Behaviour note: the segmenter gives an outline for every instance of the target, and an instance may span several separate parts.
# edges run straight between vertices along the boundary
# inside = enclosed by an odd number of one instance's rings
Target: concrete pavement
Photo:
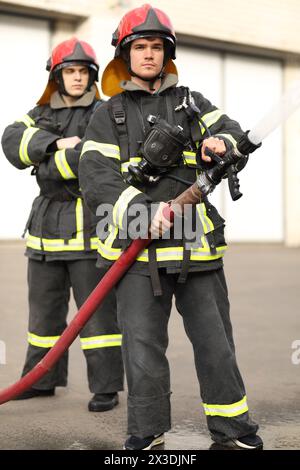
[[[295,360],[300,359],[300,249],[288,249],[278,245],[231,245],[225,258],[225,265],[232,309],[231,315],[234,329],[238,361],[246,386],[251,415],[260,425],[260,435],[264,438],[266,449],[300,449],[300,363],[292,364],[292,353]],[[34,399],[4,404],[0,408],[0,449],[120,449],[126,436],[126,393],[121,394],[120,404],[116,409],[105,413],[91,413],[87,411],[87,402],[91,398],[87,386],[84,358],[77,339],[70,350],[70,363],[69,386],[65,389],[59,388],[55,397]],[[173,429],[166,435],[165,449],[207,449],[211,444],[199,398],[198,386],[194,369],[191,346],[186,338],[180,318],[174,308],[170,324],[170,343],[168,354],[171,369]],[[0,291],[1,295],[0,340],[6,344],[6,364],[0,364],[0,388],[4,388],[18,379],[23,363],[26,349],[27,315],[26,259],[23,255],[23,244],[16,242],[0,242]],[[299,340],[299,355],[292,347],[294,340]],[[75,313],[75,307],[72,303],[70,317]]]

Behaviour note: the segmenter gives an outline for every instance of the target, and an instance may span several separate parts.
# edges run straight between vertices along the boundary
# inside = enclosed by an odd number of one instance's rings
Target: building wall
[[[250,0],[197,0],[158,0],[151,3],[169,13],[179,38],[201,45],[206,44],[213,47],[243,52],[247,47],[253,55],[268,57],[280,57],[283,61],[283,89],[287,89],[296,77],[300,79],[300,35],[298,26],[300,22],[300,2],[296,0]],[[111,35],[123,13],[136,6],[143,4],[144,0],[9,0],[0,1],[0,10],[53,19],[51,47],[74,34],[92,43],[98,55],[102,72],[104,66],[113,56],[113,49],[110,45]],[[284,234],[285,243],[290,246],[300,246],[300,207],[298,202],[300,198],[300,160],[297,154],[298,143],[300,136],[300,111],[294,114],[285,125],[283,134],[284,150]],[[261,103],[261,112],[264,113],[264,103]]]
[[[200,0],[155,0],[151,4],[171,13],[173,23],[177,32],[180,33],[248,45],[280,50],[287,52],[300,53],[299,29],[300,17],[300,2],[296,0],[253,0]],[[125,11],[136,6],[143,4],[144,0],[14,0],[0,1],[0,7],[22,8],[28,10],[47,13],[52,16],[63,15],[70,18],[87,18],[93,15],[110,17],[116,19]]]

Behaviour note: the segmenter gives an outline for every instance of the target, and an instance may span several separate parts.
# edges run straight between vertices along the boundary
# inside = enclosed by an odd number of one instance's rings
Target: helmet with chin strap
[[[51,56],[47,62],[46,70],[49,71],[49,78],[47,86],[42,96],[38,102],[38,104],[44,104],[49,102],[52,93],[56,90],[65,95],[69,95],[65,88],[62,73],[63,68],[81,65],[87,67],[89,72],[89,79],[86,91],[89,91],[91,87],[98,79],[98,75],[99,67],[94,49],[89,44],[74,37],[61,43],[53,49]],[[99,99],[100,97],[98,90],[96,91],[96,95]]]
[[[111,96],[122,91],[118,83],[123,79],[130,79],[130,76],[137,76],[131,69],[129,51],[131,42],[137,39],[158,37],[164,40],[164,60],[162,69],[154,79],[161,77],[163,72],[177,73],[176,67],[172,61],[175,57],[176,47],[176,38],[174,30],[169,17],[161,10],[157,8],[153,8],[150,4],[145,4],[140,7],[133,9],[124,15],[112,37],[112,45],[116,47],[114,60],[110,62],[103,73],[102,82],[102,87],[105,94]]]
[[[174,30],[170,20],[164,12],[156,8],[154,8],[149,4],[145,4],[140,7],[136,8],[124,15],[119,24],[117,29],[113,34],[112,41],[112,45],[116,47],[115,58],[121,54],[121,50],[128,44],[136,39],[151,37],[161,37],[167,46],[169,58],[175,59],[176,43],[176,38]]]

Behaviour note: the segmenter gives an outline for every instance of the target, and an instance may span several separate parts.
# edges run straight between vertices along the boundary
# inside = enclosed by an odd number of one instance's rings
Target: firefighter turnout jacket
[[[95,231],[96,223],[96,218],[84,204],[78,182],[78,166],[81,147],[81,143],[74,148],[58,150],[55,142],[59,139],[74,136],[83,137],[88,123],[94,110],[100,102],[95,97],[95,87],[76,101],[74,105],[68,108],[57,91],[53,93],[49,104],[37,106],[24,116],[6,128],[2,138],[2,144],[5,155],[12,165],[21,170],[31,167],[40,188],[40,194],[34,201],[24,234],[28,230],[26,255],[37,260],[67,260],[96,257],[97,240]]]
[[[190,138],[191,146],[184,151],[180,160],[170,173],[193,184],[196,179],[198,165],[202,162],[197,149],[204,138],[208,137],[206,128],[214,135],[224,140],[226,146],[234,145],[243,132],[237,122],[232,120],[213,105],[198,92],[191,92],[196,105],[200,110],[201,118],[197,123],[200,128],[200,140],[194,143],[191,134],[191,124],[182,105],[185,87],[177,87],[177,76],[169,73],[162,82],[160,89],[152,94],[130,81],[122,82],[123,93],[112,98],[96,111],[87,130],[80,160],[79,171],[80,184],[86,201],[94,213],[100,204],[114,204],[109,229],[99,241],[98,252],[101,260],[98,264],[106,264],[118,259],[122,251],[130,241],[130,235],[125,241],[123,232],[127,222],[128,227],[131,220],[130,209],[136,202],[148,212],[151,203],[161,201],[170,201],[183,192],[187,187],[185,183],[164,177],[154,185],[134,186],[126,183],[125,178],[128,173],[128,166],[140,161],[139,149],[150,126],[146,118],[150,115],[160,116],[173,125],[180,125]],[[206,200],[194,207],[194,216],[198,218],[200,230],[199,242],[192,245],[189,251],[189,269],[193,271],[215,269],[222,266],[222,258],[226,249],[224,234],[224,220],[219,214],[214,206]],[[155,239],[150,246],[155,248],[155,257],[158,267],[165,267],[169,273],[181,271],[185,254],[184,239]],[[112,99],[121,100],[125,115],[128,149],[122,150],[124,138],[118,128],[120,122],[113,112]],[[136,262],[131,269],[136,272],[148,272],[149,249],[145,249],[138,257]]]

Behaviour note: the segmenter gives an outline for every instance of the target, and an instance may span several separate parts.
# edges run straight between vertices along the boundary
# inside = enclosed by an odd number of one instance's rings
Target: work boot
[[[45,397],[54,396],[55,394],[55,388],[43,390],[33,389],[35,388],[29,388],[29,389],[25,391],[21,394],[12,399],[15,400],[23,400],[32,398],[37,397]]]
[[[152,447],[160,445],[164,443],[164,435],[163,433],[161,434],[147,437],[143,438],[140,438],[136,436],[130,436],[125,442],[123,449],[128,450],[150,450]]]
[[[259,435],[254,434],[250,434],[236,439],[231,439],[221,444],[222,446],[234,449],[235,448],[243,449],[248,450],[262,450],[263,448],[263,442]]]
[[[109,393],[105,394],[103,393],[98,393],[94,395],[90,401],[89,400],[88,407],[89,411],[94,412],[101,412],[110,410],[116,406],[119,402],[118,395],[117,391],[113,393]]]

